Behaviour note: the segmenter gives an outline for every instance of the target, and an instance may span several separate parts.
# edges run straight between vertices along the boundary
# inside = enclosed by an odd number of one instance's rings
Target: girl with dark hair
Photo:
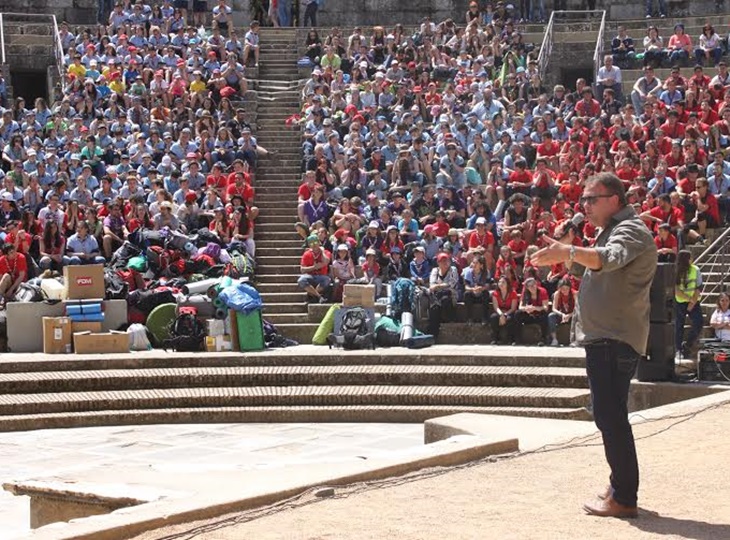
[[[39,265],[42,270],[53,270],[60,271],[63,265],[64,241],[57,223],[53,220],[46,221],[40,243],[40,257]]]
[[[691,253],[687,250],[680,250],[677,256],[677,271],[675,287],[675,341],[677,354],[680,358],[688,355],[690,350],[699,336],[704,322],[700,300],[700,295],[702,284],[702,276],[698,267],[692,263]],[[684,341],[684,325],[687,314],[690,318],[690,330],[686,341]]]
[[[725,342],[730,342],[730,294],[723,292],[718,295],[717,306],[711,317],[710,323],[715,332],[715,338]]]

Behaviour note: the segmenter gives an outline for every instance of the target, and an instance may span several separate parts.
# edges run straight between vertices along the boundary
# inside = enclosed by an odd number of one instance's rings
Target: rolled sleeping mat
[[[206,294],[210,287],[217,285],[221,280],[218,278],[212,278],[199,281],[188,283],[182,287],[182,292],[186,295],[202,294]]]
[[[215,308],[227,308],[226,304],[219,298],[217,297],[213,300],[213,304]]]
[[[214,317],[215,319],[224,320],[228,317],[228,309],[226,308],[217,308],[214,313]]]
[[[101,303],[91,303],[87,304],[72,304],[66,305],[66,314],[69,316],[87,314],[97,314],[102,313],[102,307]]]
[[[412,338],[414,334],[414,318],[412,313],[408,312],[403,312],[401,318],[401,333],[400,340],[401,344]]]

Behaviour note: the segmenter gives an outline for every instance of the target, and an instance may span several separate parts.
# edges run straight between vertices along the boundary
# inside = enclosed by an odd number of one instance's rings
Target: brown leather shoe
[[[615,501],[610,494],[607,498],[584,504],[583,508],[588,514],[601,517],[630,518],[634,518],[638,517],[638,511],[637,507],[624,506]]]
[[[611,496],[613,493],[613,489],[611,485],[608,485],[604,491],[596,495],[599,500],[604,500]]]

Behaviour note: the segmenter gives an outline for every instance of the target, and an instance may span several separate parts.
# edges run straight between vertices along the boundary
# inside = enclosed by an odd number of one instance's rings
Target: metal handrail
[[[5,45],[4,26],[4,22],[3,13],[0,13],[0,55],[2,64],[6,63]]]
[[[553,11],[550,16],[548,23],[546,27],[538,58],[538,67],[540,76],[544,81],[546,73],[548,61],[552,52],[553,42],[553,28],[556,11]]]
[[[63,45],[61,40],[56,17],[55,15],[52,15],[54,38],[55,46],[54,46],[56,58],[57,67],[60,79],[63,80],[64,74],[64,56]]]
[[[708,258],[722,249],[726,244],[730,243],[730,227],[728,227],[694,260],[694,264],[698,265]]]
[[[700,297],[705,298],[709,295],[725,292],[730,269],[730,265],[725,263],[725,256],[730,255],[730,237],[726,234],[730,229],[728,229],[709,247],[699,256],[705,256],[698,265],[699,257],[694,261],[703,275],[721,273],[721,278],[711,280],[704,278]]]
[[[597,80],[598,76],[598,72],[600,68],[601,64],[601,58],[603,51],[603,45],[605,32],[606,20],[606,12],[605,10],[601,12],[601,21],[598,34],[594,55],[594,80]]]

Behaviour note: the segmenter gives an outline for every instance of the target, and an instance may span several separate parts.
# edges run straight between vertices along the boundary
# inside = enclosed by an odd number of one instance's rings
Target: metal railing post
[[[7,63],[6,62],[5,43],[4,32],[4,18],[2,13],[0,13],[0,54],[3,64]]]

